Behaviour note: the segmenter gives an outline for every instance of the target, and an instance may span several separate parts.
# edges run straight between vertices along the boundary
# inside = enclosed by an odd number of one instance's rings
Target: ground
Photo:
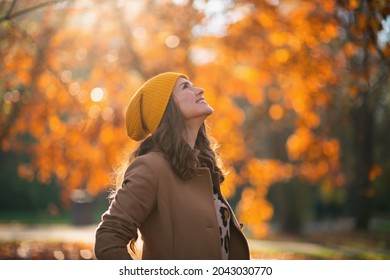
[[[283,259],[298,259],[302,260],[309,259],[343,259],[364,260],[381,259],[390,260],[390,236],[387,232],[379,233],[373,233],[349,231],[335,231],[333,232],[313,232],[303,235],[289,235],[273,234],[262,239],[249,238],[252,259],[272,259],[276,260]],[[0,259],[89,259],[93,259],[93,244],[96,224],[85,226],[61,225],[29,225],[14,223],[0,224]]]

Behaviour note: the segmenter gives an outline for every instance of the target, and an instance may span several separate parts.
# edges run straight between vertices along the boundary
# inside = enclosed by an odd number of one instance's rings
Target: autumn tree
[[[386,147],[390,137],[387,127],[389,119],[388,109],[389,105],[388,97],[390,86],[390,48],[389,39],[384,37],[384,31],[389,28],[388,20],[390,15],[390,1],[338,1],[338,19],[343,36],[342,41],[342,50],[345,56],[347,71],[343,72],[344,92],[344,104],[348,105],[347,109],[351,122],[353,136],[350,143],[353,149],[349,155],[353,160],[350,182],[356,220],[356,229],[368,230],[373,204],[373,200],[376,195],[373,183],[388,165],[389,154]]]
[[[31,163],[21,163],[18,170],[21,176],[30,180],[35,177],[44,182],[50,182],[54,179],[60,185],[64,186],[64,193],[76,188],[85,188],[95,194],[108,186],[112,170],[121,155],[121,150],[130,149],[134,144],[127,140],[123,128],[123,110],[136,88],[148,77],[165,69],[187,72],[186,50],[189,39],[179,18],[177,23],[165,20],[175,13],[182,14],[189,23],[196,13],[189,10],[184,13],[185,7],[173,5],[161,9],[151,1],[144,1],[138,4],[134,1],[120,4],[115,1],[100,1],[99,6],[90,1],[52,1],[48,3],[29,3],[25,1],[2,1],[1,38],[2,47],[1,82],[1,146],[3,151],[14,150],[29,152],[34,155]],[[146,9],[153,12],[145,17],[140,14]],[[182,34],[182,41],[174,34]]]
[[[378,123],[378,112],[382,112],[381,126],[388,121],[388,114],[384,113],[388,104],[385,97],[388,92],[388,55],[389,41],[383,41],[381,48],[377,35],[384,28],[383,23],[389,12],[387,1],[288,1],[235,1],[234,9],[239,15],[240,20],[231,25],[225,39],[226,53],[230,53],[230,69],[227,88],[246,112],[245,122],[242,128],[248,147],[259,160],[252,161],[242,169],[246,180],[252,178],[248,183],[257,195],[264,192],[264,185],[268,187],[277,182],[287,180],[286,188],[291,187],[293,177],[320,187],[323,192],[331,192],[337,188],[352,189],[358,196],[351,201],[360,208],[354,212],[357,228],[366,228],[369,220],[370,197],[374,195],[370,182],[381,173],[382,167],[373,163],[374,135],[373,130]],[[246,198],[244,193],[241,203],[241,209],[254,219],[248,223],[256,227],[256,214],[264,210],[253,203],[253,195]],[[294,222],[284,226],[287,231],[300,231],[293,224],[299,224],[299,218],[290,215],[299,211],[293,208],[285,211]],[[388,134],[382,129],[383,141],[388,141]],[[377,141],[379,151],[384,149],[384,144]],[[352,136],[345,134],[341,127],[351,132]],[[355,167],[350,171],[351,160]],[[273,175],[275,180],[266,180]],[[302,206],[296,203],[295,208]]]
[[[234,161],[243,160],[246,154],[244,140],[238,132],[234,137],[226,137],[241,124],[243,115],[241,111],[218,87],[220,77],[210,69],[203,71],[212,61],[204,58],[203,53],[209,46],[209,42],[203,39],[208,26],[202,25],[203,17],[202,7],[190,1],[99,1],[99,5],[90,0],[68,1],[28,2],[15,0],[11,2],[1,1],[1,85],[1,152],[16,151],[31,154],[31,161],[19,163],[18,174],[26,180],[38,180],[45,183],[56,184],[62,187],[65,201],[69,201],[70,192],[75,189],[87,190],[94,195],[111,187],[111,173],[136,145],[125,136],[123,112],[133,93],[149,77],[163,71],[175,71],[187,73],[196,84],[205,88],[207,99],[218,112],[209,125],[220,132],[214,136],[219,139],[224,138],[223,154],[227,156],[225,164],[228,168]],[[238,176],[232,169],[224,185],[224,191],[228,197],[234,194]]]
[[[260,223],[257,219],[266,209],[263,204],[256,202],[256,198],[263,198],[271,186],[279,182],[289,182],[294,178],[300,178],[314,185],[320,182],[324,188],[342,187],[344,180],[340,163],[340,148],[338,140],[326,133],[329,129],[327,123],[323,121],[331,102],[331,89],[338,83],[337,74],[333,70],[342,67],[342,62],[331,59],[333,54],[329,44],[338,34],[336,20],[332,17],[335,6],[331,1],[324,5],[319,1],[288,1],[281,3],[277,1],[236,1],[235,11],[239,20],[231,25],[224,40],[225,67],[229,68],[227,81],[223,83],[225,92],[229,92],[232,97],[245,113],[245,121],[242,127],[243,136],[251,153],[252,160],[244,160],[238,168],[247,187],[243,193],[239,211],[253,231],[262,234],[257,228]],[[296,231],[300,228],[293,229],[286,226],[286,230]],[[298,224],[299,217],[293,217]],[[291,208],[286,214],[292,213]]]

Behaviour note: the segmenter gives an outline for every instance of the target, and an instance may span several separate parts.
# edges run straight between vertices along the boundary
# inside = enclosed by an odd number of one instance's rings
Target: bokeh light
[[[105,96],[104,91],[102,88],[98,87],[95,88],[91,91],[90,96],[91,100],[95,102],[99,102],[103,100],[104,96]]]

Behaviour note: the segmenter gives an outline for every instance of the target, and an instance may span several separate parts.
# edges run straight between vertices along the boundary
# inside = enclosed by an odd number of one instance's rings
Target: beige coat
[[[210,169],[205,166],[199,168],[197,176],[189,180],[183,181],[175,175],[168,162],[160,152],[151,152],[135,159],[126,171],[123,184],[106,213],[102,217],[102,221],[96,231],[95,254],[97,259],[131,259],[126,246],[139,228],[144,242],[142,259],[222,259],[220,235],[213,198],[212,181],[219,187],[219,174],[213,171],[212,161],[207,162]],[[232,219],[230,227],[230,259],[249,259],[249,249],[247,241],[241,230],[232,210],[229,205]]]

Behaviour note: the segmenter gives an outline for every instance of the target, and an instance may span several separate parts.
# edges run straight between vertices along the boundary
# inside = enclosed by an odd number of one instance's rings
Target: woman
[[[205,128],[204,121],[213,111],[203,97],[204,90],[194,86],[184,74],[167,72],[150,78],[135,94],[128,105],[126,116],[126,127],[128,136],[137,141],[143,140],[138,148],[133,154],[133,158],[125,173],[123,181],[108,210],[104,214],[96,232],[95,255],[97,259],[132,259],[127,249],[127,243],[134,251],[134,243],[138,237],[137,230],[141,232],[143,242],[142,259],[249,259],[249,250],[247,240],[243,234],[230,206],[220,192],[220,184],[224,178],[221,170],[216,163],[216,155],[211,146]]]

